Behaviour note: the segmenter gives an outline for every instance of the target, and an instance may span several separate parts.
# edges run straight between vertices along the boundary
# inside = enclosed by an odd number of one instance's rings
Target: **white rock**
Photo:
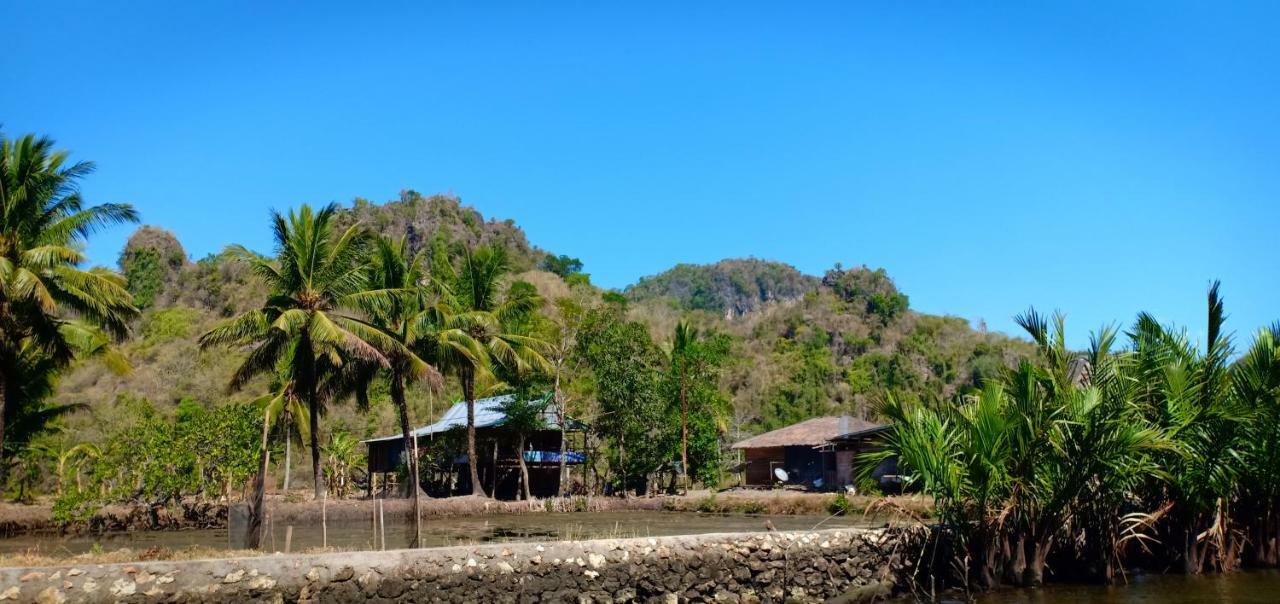
[[[137,584],[131,580],[122,578],[115,581],[110,588],[110,592],[115,596],[120,597],[132,595],[136,592]]]

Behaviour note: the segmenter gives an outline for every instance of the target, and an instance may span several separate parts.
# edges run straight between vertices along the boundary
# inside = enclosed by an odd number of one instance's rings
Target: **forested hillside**
[[[833,268],[820,278],[804,274],[784,263],[739,258],[708,265],[680,265],[660,275],[644,278],[625,291],[628,318],[645,325],[655,342],[664,342],[682,317],[706,331],[722,333],[730,337],[732,353],[721,381],[732,405],[727,439],[824,414],[845,413],[871,417],[877,392],[894,391],[919,399],[946,399],[1031,351],[1029,343],[973,329],[964,319],[915,313],[884,270]],[[191,262],[176,237],[160,228],[144,226],[130,239],[120,258],[120,268],[143,313],[123,349],[134,367],[129,375],[117,375],[98,362],[84,362],[62,379],[57,393],[61,402],[86,404],[87,410],[67,420],[87,441],[112,430],[125,414],[122,409],[143,399],[163,414],[175,415],[180,405],[214,407],[231,400],[249,400],[268,386],[264,379],[235,394],[227,394],[227,379],[243,354],[236,351],[201,352],[195,338],[223,319],[258,305],[267,293],[259,280],[229,251]],[[557,258],[531,245],[515,222],[487,219],[452,196],[423,196],[410,190],[382,205],[359,199],[339,216],[342,224],[359,222],[388,235],[406,237],[411,248],[427,257],[455,258],[468,247],[495,242],[509,251],[519,279],[531,283],[550,303],[543,313],[554,314],[556,299],[601,300],[606,293],[588,284],[576,259]],[[394,415],[382,392],[375,394],[371,413],[358,414],[350,403],[328,409],[336,425],[362,438],[395,431]],[[425,422],[460,394],[456,383],[448,382],[441,393],[418,389],[411,398],[416,417]],[[583,392],[569,403],[580,416],[593,416],[590,388],[576,386],[571,372],[566,390]]]
[[[729,317],[741,315],[761,308],[770,303],[792,300],[817,289],[818,280],[784,263],[751,258],[747,259],[727,259],[708,265],[680,264],[660,274],[643,278],[625,290],[628,298],[635,301],[666,299],[678,309],[718,311]]]

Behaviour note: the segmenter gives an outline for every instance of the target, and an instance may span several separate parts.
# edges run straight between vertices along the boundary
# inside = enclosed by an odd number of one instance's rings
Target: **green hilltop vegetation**
[[[635,302],[658,298],[668,298],[675,307],[682,310],[722,311],[729,318],[757,310],[769,303],[793,300],[817,289],[820,283],[817,278],[804,274],[787,264],[751,258],[747,259],[728,259],[708,265],[680,264],[658,275],[643,277],[635,284],[625,289],[627,297]]]
[[[806,275],[786,264],[755,259],[729,259],[709,265],[680,265],[660,275],[644,278],[625,291],[626,317],[646,326],[655,340],[665,340],[678,321],[687,316],[703,329],[731,335],[733,360],[724,371],[723,384],[732,404],[731,439],[820,415],[847,413],[871,418],[877,392],[892,391],[920,399],[942,399],[974,387],[982,378],[1032,352],[1029,342],[972,329],[964,319],[916,313],[883,270],[833,268],[822,278]],[[59,400],[85,405],[90,411],[70,419],[77,433],[111,429],[114,404],[125,398],[141,398],[170,413],[183,403],[214,407],[229,399],[225,383],[239,357],[236,352],[201,353],[196,337],[223,319],[250,309],[267,295],[265,287],[230,250],[191,263],[174,235],[157,227],[143,226],[130,238],[120,257],[120,269],[143,312],[131,337],[122,347],[134,364],[130,375],[116,375],[97,362],[82,363],[64,377],[58,391]],[[602,300],[611,293],[591,286],[580,269],[571,273],[555,266],[557,257],[530,244],[515,222],[488,219],[451,196],[423,196],[408,190],[397,199],[380,205],[360,199],[339,214],[338,224],[363,224],[394,237],[404,236],[414,251],[453,257],[476,245],[497,244],[509,251],[518,278],[534,285],[545,298],[572,297]],[[393,412],[375,397],[372,414],[356,414],[346,407],[330,411],[350,430],[362,438],[396,431]],[[425,396],[418,416],[424,422],[461,394],[452,382],[444,393]]]

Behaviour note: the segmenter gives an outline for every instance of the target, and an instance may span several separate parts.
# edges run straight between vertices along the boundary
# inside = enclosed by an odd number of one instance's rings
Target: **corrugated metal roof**
[[[501,410],[501,405],[515,398],[512,394],[475,400],[475,428],[486,428],[500,425],[507,419]],[[416,437],[445,432],[457,428],[465,428],[467,424],[467,406],[464,400],[452,405],[439,420],[431,424],[413,430],[411,434]],[[557,407],[554,403],[548,403],[543,412],[544,422],[549,426],[559,427]],[[367,443],[400,439],[403,435],[397,434],[361,441]],[[580,429],[581,423],[569,417],[569,429]]]
[[[877,427],[878,424],[847,416],[825,416],[811,419],[746,439],[732,445],[732,449],[746,449],[791,446],[816,446],[824,444],[840,435]]]

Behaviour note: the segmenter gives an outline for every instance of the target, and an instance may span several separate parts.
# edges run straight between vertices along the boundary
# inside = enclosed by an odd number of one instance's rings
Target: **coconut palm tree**
[[[378,237],[371,260],[371,284],[380,289],[400,292],[388,305],[375,311],[370,318],[372,322],[400,344],[399,354],[390,354],[390,363],[385,372],[388,382],[391,399],[397,410],[405,447],[405,458],[410,477],[410,487],[415,509],[418,509],[420,493],[418,463],[415,444],[411,434],[411,422],[406,396],[406,385],[423,378],[433,387],[440,387],[442,380],[439,371],[423,361],[413,351],[419,338],[436,336],[436,329],[421,334],[415,328],[424,325],[423,321],[415,321],[426,305],[426,293],[419,291],[428,282],[421,258],[410,251],[406,237],[397,241],[386,237]]]
[[[319,390],[324,371],[334,371],[353,360],[389,367],[388,351],[413,357],[401,345],[363,317],[392,304],[397,293],[367,288],[368,276],[364,262],[365,242],[358,224],[339,232],[333,226],[337,205],[330,204],[317,211],[306,205],[286,216],[273,211],[272,220],[276,259],[263,258],[241,248],[236,251],[267,284],[271,292],[263,306],[231,319],[200,336],[201,348],[232,345],[249,347],[248,355],[232,377],[228,390],[238,390],[255,376],[274,371],[283,361],[286,373],[299,397],[308,405],[315,498],[323,495],[319,418],[322,401]]]
[[[82,250],[87,238],[102,227],[138,221],[136,212],[127,204],[108,204],[86,207],[78,189],[79,182],[95,169],[91,162],[70,163],[66,151],[55,150],[52,139],[27,135],[13,141],[0,135],[0,469],[3,465],[6,409],[23,377],[14,372],[22,364],[18,356],[35,351],[48,358],[55,368],[62,368],[87,350],[102,349],[98,343],[126,336],[129,322],[139,314],[121,276],[104,269],[81,269],[86,259]]]
[[[448,276],[453,286],[438,318],[443,332],[465,337],[476,354],[469,358],[453,353],[441,355],[439,367],[452,371],[459,379],[467,405],[467,445],[472,494],[484,494],[480,484],[475,444],[475,405],[477,380],[497,367],[506,372],[519,374],[530,370],[551,372],[551,366],[541,352],[547,343],[514,327],[541,305],[543,300],[535,293],[523,288],[509,288],[505,295],[500,289],[511,269],[505,249],[497,246],[483,246],[465,253],[460,270]]]
[[[415,540],[421,535],[420,500],[421,494],[419,464],[416,442],[411,433],[411,421],[405,388],[414,382],[423,381],[437,390],[443,382],[440,372],[422,358],[437,359],[446,353],[471,359],[475,345],[459,332],[442,329],[442,314],[433,301],[437,299],[429,288],[429,278],[421,256],[410,251],[407,237],[395,240],[382,236],[375,238],[369,262],[369,287],[389,293],[386,303],[368,310],[370,322],[396,343],[396,347],[386,351],[389,363],[382,369],[369,362],[352,364],[349,371],[334,382],[339,390],[353,392],[359,401],[367,401],[367,391],[375,376],[386,375],[391,399],[397,410],[405,449],[404,457],[409,477],[408,485],[414,508]]]

